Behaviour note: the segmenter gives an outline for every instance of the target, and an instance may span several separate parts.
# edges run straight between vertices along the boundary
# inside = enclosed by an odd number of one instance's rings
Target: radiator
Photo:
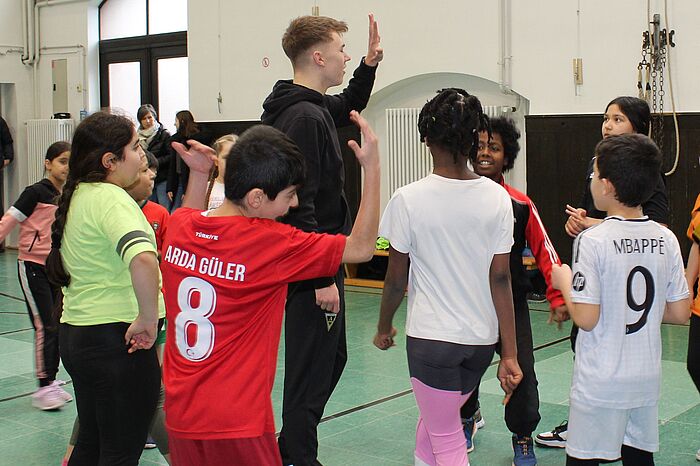
[[[387,149],[388,195],[392,196],[396,189],[425,177],[432,172],[432,158],[427,147],[421,142],[417,127],[420,108],[396,108],[386,109]],[[483,111],[490,117],[501,116],[511,112],[513,107],[503,106],[484,106]]]
[[[71,142],[74,129],[74,121],[71,119],[47,119],[43,120],[29,120],[26,122],[27,130],[28,152],[28,183],[32,184],[40,180],[44,177],[44,163],[46,152],[49,146],[55,142],[62,141]]]

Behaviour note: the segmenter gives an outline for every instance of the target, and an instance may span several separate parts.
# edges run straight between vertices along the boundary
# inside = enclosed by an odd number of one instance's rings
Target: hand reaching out
[[[363,168],[367,169],[373,164],[379,164],[379,157],[378,140],[369,124],[356,110],[350,111],[350,119],[360,130],[362,137],[363,144],[361,147],[356,141],[352,140],[348,141],[348,145],[353,151],[358,161]]]
[[[191,171],[204,173],[208,176],[217,158],[216,153],[213,149],[195,140],[188,140],[187,143],[190,146],[188,150],[183,144],[173,141],[172,146],[181,157],[183,161],[187,164]]]

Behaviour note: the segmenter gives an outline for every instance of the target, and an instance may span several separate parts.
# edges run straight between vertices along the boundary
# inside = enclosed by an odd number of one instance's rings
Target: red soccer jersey
[[[287,286],[290,282],[334,275],[340,266],[346,237],[306,233],[284,224],[265,219],[241,217],[204,217],[201,211],[181,207],[171,217],[161,263],[168,321],[163,376],[166,389],[167,428],[181,437],[199,439],[217,439],[255,437],[275,430],[271,398]]]
[[[159,255],[162,253],[162,249],[163,243],[167,230],[170,215],[168,211],[161,205],[151,201],[147,201],[141,208],[147,220],[152,227],[156,236],[157,248]]]

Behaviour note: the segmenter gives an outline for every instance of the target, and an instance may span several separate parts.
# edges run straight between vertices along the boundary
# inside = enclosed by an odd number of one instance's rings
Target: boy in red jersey
[[[190,207],[203,207],[213,150],[192,141],[189,152],[179,145],[174,145],[191,169],[185,204],[171,218],[162,261],[168,322],[164,372],[167,418],[173,465],[280,465],[281,459],[276,443],[271,397],[287,286],[290,282],[332,275],[342,262],[368,261],[374,252],[379,216],[379,164],[377,139],[364,119],[355,111],[350,118],[360,127],[364,141],[362,149],[354,142],[349,143],[365,172],[362,202],[350,236],[308,233],[274,221],[298,205],[296,192],[305,177],[303,157],[294,143],[280,131],[266,126],[253,127],[241,136],[229,155],[224,179],[226,200],[219,208],[204,212]]]
[[[151,153],[146,151],[144,162],[145,165],[139,175],[138,181],[128,188],[127,191],[130,195],[140,206],[146,218],[153,229],[155,233],[158,252],[160,256],[169,218],[170,216],[167,209],[156,203],[148,200],[153,192],[154,182],[158,169],[158,159]]]

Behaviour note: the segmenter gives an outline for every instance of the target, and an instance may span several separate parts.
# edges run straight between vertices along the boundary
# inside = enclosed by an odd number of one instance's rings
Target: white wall
[[[378,19],[385,53],[375,91],[410,77],[430,73],[460,73],[498,81],[498,1],[464,0],[382,2],[356,0],[349,9],[346,2],[337,0],[260,2],[242,12],[240,2],[220,2],[216,0],[190,1],[189,16],[190,98],[192,112],[200,119],[251,119],[259,117],[261,103],[277,79],[291,77],[291,69],[280,45],[281,36],[290,19],[310,12],[313,2],[319,5],[321,13],[347,21],[351,30],[344,36],[348,50],[355,64],[366,51],[366,12],[373,11]],[[637,65],[640,59],[641,34],[646,28],[646,0],[582,0],[579,20],[576,1],[546,0],[531,2],[511,0],[512,88],[531,102],[530,113],[537,114],[599,113],[611,97],[636,93]],[[678,46],[671,51],[673,81],[678,111],[700,111],[700,94],[694,91],[696,60],[700,38],[697,22],[700,17],[700,1],[668,1],[670,28],[675,29]],[[584,82],[577,97],[573,84],[572,59],[581,55],[584,65]],[[663,26],[663,0],[650,0],[651,11],[661,13]],[[216,96],[220,90],[224,100],[221,114],[217,111]],[[220,30],[222,51],[219,59],[217,35]],[[270,57],[270,67],[262,67],[263,57]]]
[[[259,2],[252,8],[241,12],[240,2],[221,2],[217,0],[197,0],[189,2],[190,108],[199,120],[243,120],[259,118],[262,103],[276,80],[291,77],[291,67],[281,48],[281,37],[291,18],[310,13],[312,3],[319,5],[321,14],[345,20],[351,28],[345,36],[346,49],[353,58],[351,71],[367,50],[367,12],[373,12],[378,21],[385,54],[368,108],[364,113],[381,138],[384,133],[384,109],[406,106],[421,106],[438,89],[451,85],[461,86],[480,97],[484,105],[512,105],[518,107],[518,119],[524,114],[561,114],[602,113],[607,102],[617,95],[637,95],[637,65],[641,57],[641,34],[647,27],[647,0],[541,0],[537,2],[505,0],[510,7],[508,24],[511,64],[510,78],[513,95],[505,95],[500,91],[499,40],[500,1],[494,0],[444,0],[437,2],[406,0],[400,2],[356,0],[349,9],[346,2],[338,0]],[[697,21],[700,16],[700,2],[686,0],[669,3],[669,27],[676,30],[677,47],[669,51],[676,107],[679,112],[700,112],[700,94],[694,91],[696,59],[700,37]],[[518,189],[526,190],[525,156],[521,156],[509,179]],[[578,89],[574,86],[572,61],[575,57],[583,58],[584,83]],[[651,13],[661,13],[664,28],[664,0],[650,0]],[[670,89],[667,85],[665,110],[671,111]],[[215,101],[220,91],[224,100],[220,112]],[[382,192],[383,204],[391,193]],[[269,67],[262,66],[264,57],[269,59]]]
[[[321,14],[346,20],[351,28],[344,38],[355,65],[367,49],[367,12],[374,12],[379,22],[385,56],[366,115],[379,127],[383,126],[383,109],[403,105],[420,105],[438,89],[456,82],[479,96],[485,104],[516,104],[522,95],[522,110],[534,114],[600,113],[613,96],[635,93],[642,32],[647,26],[647,0],[548,0],[533,1],[506,0],[511,6],[510,32],[512,88],[518,95],[504,96],[499,92],[499,0],[386,1],[356,0],[351,7],[339,0],[309,0],[261,1],[254,4],[235,1],[191,0],[189,4],[190,108],[199,120],[235,120],[258,119],[262,102],[277,79],[291,77],[291,68],[279,42],[290,18],[310,13],[312,4],[318,4]],[[32,68],[21,64],[17,53],[5,53],[6,49],[22,45],[21,0],[0,0],[0,92],[0,108],[11,117],[11,129],[15,135],[17,160],[7,171],[9,198],[14,199],[26,182],[26,139],[23,121],[36,117],[44,118],[53,114],[51,92],[51,58],[68,59],[69,110],[76,118],[84,107],[91,111],[99,108],[97,0],[84,0],[69,4],[54,4],[41,8],[41,47],[68,47],[44,51],[37,69],[38,112],[35,116]],[[668,18],[679,45],[670,52],[676,107],[679,112],[700,112],[700,93],[695,91],[696,58],[700,45],[700,2],[690,0],[668,1]],[[584,65],[584,84],[575,92],[572,74],[572,58],[582,56]],[[664,0],[649,0],[651,13],[661,13],[664,21]],[[524,180],[524,167],[515,172],[515,180]],[[80,44],[86,47],[88,60],[82,61]],[[219,112],[216,99],[220,91],[224,101]],[[665,109],[670,109],[669,87]],[[269,58],[269,66],[263,66],[263,58]]]

